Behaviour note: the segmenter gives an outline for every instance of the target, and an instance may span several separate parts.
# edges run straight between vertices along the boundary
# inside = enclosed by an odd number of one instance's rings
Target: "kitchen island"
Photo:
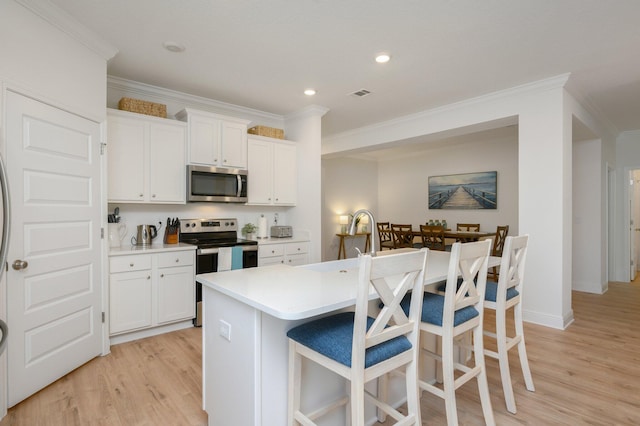
[[[287,414],[288,330],[297,325],[338,311],[351,309],[355,303],[358,274],[358,258],[353,258],[296,267],[277,265],[197,275],[196,280],[203,284],[203,406],[209,417],[209,425],[286,425]],[[345,386],[341,379],[312,363],[303,364],[303,408],[318,406],[345,393]],[[425,285],[434,284],[447,278],[449,252],[431,252],[428,256]],[[340,410],[324,418],[319,424],[344,424],[344,412]],[[402,397],[392,385],[390,401],[400,403]],[[367,417],[373,419],[375,415],[374,407],[368,407]],[[499,265],[499,258],[490,258],[490,266]],[[431,376],[434,368],[428,368],[426,374]],[[375,303],[375,294],[371,293],[372,303]]]

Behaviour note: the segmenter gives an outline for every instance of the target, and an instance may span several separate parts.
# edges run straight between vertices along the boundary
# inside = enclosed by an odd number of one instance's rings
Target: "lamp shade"
[[[347,215],[341,215],[339,218],[339,223],[342,225],[347,225],[349,222],[349,216]]]

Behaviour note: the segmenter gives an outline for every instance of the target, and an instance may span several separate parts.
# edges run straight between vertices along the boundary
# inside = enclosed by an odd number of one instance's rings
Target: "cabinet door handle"
[[[155,198],[156,196],[156,194],[152,194],[152,198]]]
[[[163,278],[164,278],[164,274],[161,274],[160,277]]]
[[[147,280],[150,280],[152,278],[149,276],[147,276]]]
[[[134,265],[134,263],[130,263],[130,267],[133,267]]]
[[[140,195],[139,193],[139,197],[142,198],[143,196],[142,192]]]
[[[174,261],[177,263],[179,263],[179,258],[178,258]]]

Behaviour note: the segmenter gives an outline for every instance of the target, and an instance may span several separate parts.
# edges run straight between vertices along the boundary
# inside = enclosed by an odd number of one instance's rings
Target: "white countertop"
[[[109,248],[109,256],[116,256],[136,254],[151,254],[166,251],[175,251],[196,250],[197,246],[185,243],[169,244],[158,244],[154,244],[145,246],[123,245],[121,247]]]
[[[197,275],[196,280],[206,286],[277,318],[288,320],[304,319],[351,306],[355,303],[358,277],[358,258],[347,259],[295,267],[279,264],[256,268],[251,268]],[[428,258],[426,285],[446,280],[450,252],[430,251]],[[501,258],[491,257],[489,261],[489,267],[499,265]],[[372,291],[371,299],[377,296]],[[381,252],[387,254],[391,252]]]

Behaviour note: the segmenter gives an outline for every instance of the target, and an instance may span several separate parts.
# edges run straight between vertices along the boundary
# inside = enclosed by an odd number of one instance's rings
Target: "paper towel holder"
[[[258,220],[258,229],[257,238],[260,239],[264,239],[268,238],[268,229],[267,220],[263,213],[261,215]]]

